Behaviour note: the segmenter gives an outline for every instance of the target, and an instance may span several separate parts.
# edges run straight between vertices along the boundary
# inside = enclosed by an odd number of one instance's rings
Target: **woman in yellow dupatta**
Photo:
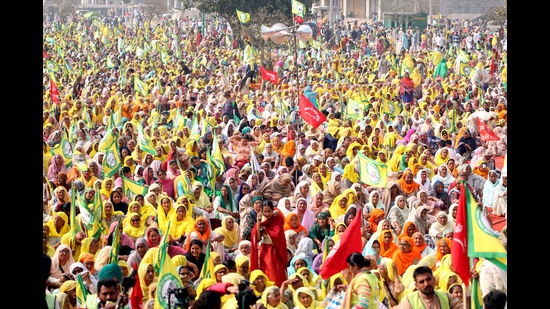
[[[227,254],[231,254],[237,250],[240,239],[239,238],[240,233],[239,232],[239,225],[235,223],[235,219],[230,216],[225,216],[221,221],[221,226],[215,229],[214,232],[224,236],[222,243],[224,247],[224,249]]]
[[[318,171],[320,175],[324,186],[327,186],[329,181],[331,180],[332,172],[330,172],[326,164],[325,163],[321,163],[318,167]]]
[[[160,195],[157,200],[158,200],[157,213],[157,220],[160,231],[165,231],[167,227],[168,221],[175,212],[174,204],[173,199],[166,195]]]
[[[288,306],[281,301],[282,299],[281,291],[279,287],[275,286],[268,286],[264,291],[264,293],[262,293],[260,301],[265,308],[268,309],[294,309],[292,308],[288,308]]]
[[[320,302],[316,299],[314,292],[309,287],[300,287],[293,293],[294,309],[323,309]],[[343,308],[349,308],[348,306]]]
[[[145,234],[146,228],[145,224],[141,222],[141,216],[138,212],[133,212],[127,215],[128,221],[128,225],[124,226],[123,231],[126,234],[131,238],[134,243],[140,237],[144,236]]]
[[[332,218],[337,218],[342,215],[345,215],[347,210],[348,204],[348,197],[346,194],[342,193],[335,198],[329,208],[329,212],[330,212]]]
[[[406,146],[401,144],[396,147],[388,161],[388,168],[393,172],[399,172],[400,168],[400,164],[401,158],[404,152],[405,152]]]
[[[171,215],[171,222],[169,234],[174,239],[178,239],[184,235],[188,235],[194,228],[195,220],[187,213],[189,212],[185,204],[176,204],[176,209]]]
[[[265,273],[261,270],[260,269],[256,269],[251,272],[250,277],[250,285],[256,297],[261,297],[267,287],[276,285],[275,284],[275,283],[269,279]]]
[[[191,140],[187,142],[185,146],[186,152],[186,154],[190,157],[194,156],[199,157],[198,148],[199,148],[197,143],[195,140]]]

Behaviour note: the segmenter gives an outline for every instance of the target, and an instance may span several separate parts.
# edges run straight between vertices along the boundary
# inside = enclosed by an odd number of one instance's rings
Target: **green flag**
[[[306,8],[304,4],[300,2],[295,0],[291,0],[292,9],[292,13],[299,16],[304,17],[306,13]]]
[[[147,193],[148,189],[144,186],[134,181],[123,176],[121,176],[121,177],[123,181],[123,186],[122,184],[124,195],[126,196],[131,200],[133,200],[134,196],[139,194],[144,195]]]
[[[250,19],[250,14],[239,10],[236,10],[239,21],[243,24],[247,23]]]
[[[103,159],[102,166],[105,178],[108,178],[115,174],[123,165],[119,150],[118,144],[116,138],[113,137],[111,143],[105,150],[104,161]],[[106,134],[112,134],[111,132]]]
[[[45,60],[47,70],[50,72],[59,72],[60,69],[59,64],[52,60],[48,59]]]
[[[142,125],[138,123],[137,129],[138,133],[137,140],[137,145],[141,150],[154,156],[156,156],[156,152],[155,147],[150,139],[150,138],[145,132]]]
[[[359,165],[359,169],[360,181],[366,184],[379,188],[385,188],[388,180],[387,165],[383,163],[374,160],[366,156],[362,153],[358,151],[357,156]]]
[[[119,249],[120,241],[120,235],[122,231],[119,231],[119,228],[120,224],[117,224],[115,228],[115,229],[110,251],[109,264],[117,264],[118,262]],[[118,219],[118,223],[120,223],[120,219]]]
[[[137,74],[134,73],[134,88],[135,92],[140,94],[145,97],[148,92],[148,88],[147,84],[140,79]]]
[[[72,167],[72,163],[73,153],[72,146],[69,140],[67,132],[65,129],[62,130],[60,142],[50,149],[50,152],[52,155],[59,154],[63,157],[65,164],[66,167],[68,168]]]

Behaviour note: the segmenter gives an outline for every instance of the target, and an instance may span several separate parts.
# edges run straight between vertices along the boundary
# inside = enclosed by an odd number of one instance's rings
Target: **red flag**
[[[477,117],[476,116],[476,121],[478,126],[478,130],[480,135],[480,138],[482,142],[489,141],[496,141],[500,140],[500,139],[497,134],[482,121]]]
[[[339,239],[333,247],[320,267],[319,274],[325,280],[329,278],[333,275],[341,271],[347,267],[347,259],[350,254],[354,252],[361,253],[363,248],[361,239],[362,235],[361,229],[362,225],[362,209],[359,208],[358,212],[351,223],[345,231],[341,234]]]
[[[131,307],[134,308],[138,309],[142,309],[143,307],[143,292],[140,285],[139,275],[137,271],[137,267],[138,269],[137,263],[134,263],[133,268],[134,269],[136,270],[135,275],[135,279],[136,279],[130,298]]]
[[[45,58],[43,59],[48,58],[48,56],[47,52],[43,49],[43,58]]]
[[[451,263],[454,270],[460,277],[466,286],[468,286],[470,278],[470,265],[468,255],[468,233],[466,207],[467,207],[466,198],[465,183],[463,182],[459,184],[460,192],[459,201],[457,209],[456,221],[453,235],[451,255]]]
[[[53,80],[54,79],[50,79],[50,96],[52,99],[53,103],[60,105],[60,104],[59,97],[60,99],[59,92],[57,86]]]
[[[299,104],[299,113],[302,118],[309,124],[314,128],[316,128],[320,125],[326,120],[326,116],[317,109],[307,97],[301,94]]]
[[[304,23],[304,21],[302,17],[298,15],[295,15],[295,20],[299,25],[300,23],[300,25]]]
[[[276,71],[272,71],[268,70],[261,66],[260,65],[260,70],[262,79],[268,81],[272,82],[273,84],[277,84],[278,82],[278,75]]]

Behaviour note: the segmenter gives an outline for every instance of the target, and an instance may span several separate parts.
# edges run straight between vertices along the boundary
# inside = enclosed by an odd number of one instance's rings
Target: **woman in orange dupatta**
[[[203,243],[205,245],[210,238],[210,230],[209,223],[207,219],[201,216],[196,218],[195,223],[193,229],[194,230],[190,232],[185,241],[185,250],[188,251],[190,250],[190,243],[192,239],[190,238],[196,239],[196,238],[200,239]],[[200,222],[204,222],[205,226],[203,229],[202,225],[199,229],[198,224]]]
[[[286,244],[286,240],[284,232],[284,216],[280,211],[274,212],[273,204],[269,201],[263,201],[262,210],[258,215],[258,221],[254,226],[251,233],[250,270],[261,269],[271,281],[275,282],[275,285],[280,286],[287,278],[287,266],[288,258]],[[260,240],[263,243],[259,244]]]
[[[307,237],[308,237],[308,232],[306,228],[302,225],[299,217],[297,213],[292,212],[287,215],[286,216],[284,220],[284,229],[285,233],[288,230],[292,230],[297,233],[296,234],[296,243],[299,243],[302,238]]]
[[[412,238],[408,236],[400,236],[399,239],[399,249],[394,252],[391,258],[397,266],[398,273],[401,277],[403,275],[408,267],[413,264],[417,264],[420,261],[421,257],[420,253],[416,250],[413,249],[414,243]]]
[[[374,208],[374,209],[370,211],[369,224],[371,232],[374,233],[377,231],[377,227],[379,222],[384,219],[385,219],[385,213],[382,209],[378,208]]]
[[[414,223],[415,222],[410,221],[406,221],[401,232],[398,236],[400,238],[403,236],[407,236],[412,237],[415,232],[418,232],[418,229]]]
[[[419,190],[420,186],[421,185],[414,181],[414,174],[413,174],[411,169],[405,169],[403,175],[400,179],[396,180],[399,186],[405,194],[405,198],[407,199],[412,196],[416,196],[416,195]]]
[[[393,237],[391,230],[382,230],[378,236],[378,240],[380,244],[380,255],[381,257],[385,257],[392,258],[394,252],[398,250],[398,245],[394,242]]]

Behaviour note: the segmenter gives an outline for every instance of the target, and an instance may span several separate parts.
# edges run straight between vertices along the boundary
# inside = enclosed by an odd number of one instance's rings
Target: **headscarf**
[[[338,217],[346,214],[348,204],[349,200],[347,194],[342,193],[335,198],[329,208],[329,211],[331,215],[331,217],[335,218],[339,218]],[[342,207],[339,205],[340,201],[344,198],[346,198],[346,207]]]
[[[289,179],[292,180],[292,176],[289,174],[283,174],[283,175],[278,178],[279,179],[274,179],[267,183],[261,190],[262,195],[268,194],[269,193],[273,193],[282,195],[284,197],[288,197],[292,195],[291,186],[287,185],[286,186],[282,184],[282,182]]]
[[[210,227],[209,220],[201,216],[196,218],[194,227],[193,228],[193,232],[195,232],[198,238],[203,242],[210,239]],[[206,225],[204,234],[198,231],[197,228],[197,223],[201,221],[203,221]],[[189,235],[186,239],[185,244],[185,250],[189,252],[190,246],[191,237],[189,237]]]
[[[65,292],[70,291],[71,291],[74,289],[76,289],[77,283],[77,281],[73,280],[66,280],[59,288],[59,292],[67,293]]]
[[[441,252],[439,248],[441,243],[444,242],[446,242],[451,250],[452,252],[452,240],[451,240],[448,238],[441,238],[436,244],[436,250],[435,257],[437,261],[441,261],[444,255]]]
[[[380,244],[380,255],[381,257],[385,257],[392,258],[394,252],[399,249],[398,248],[397,244],[394,242],[393,238],[393,234],[391,230],[381,230],[378,236],[378,240]],[[389,232],[392,238],[391,242],[390,240],[389,248],[386,249],[385,246],[384,240],[384,236],[386,232]]]
[[[377,231],[378,222],[377,224],[375,221],[376,218],[384,216],[385,214],[384,210],[383,210],[379,208],[374,208],[374,209],[370,211],[370,213],[369,222],[371,231]]]
[[[396,180],[400,187],[406,194],[410,194],[419,189],[420,185],[421,184],[419,184],[413,180],[409,185],[405,181],[405,176],[409,174],[413,175],[414,176],[411,170],[408,169],[404,171],[403,175],[400,179]]]
[[[395,263],[397,267],[399,275],[402,275],[410,265],[415,264],[422,258],[419,252],[414,249],[414,240],[410,237],[405,235],[399,238],[400,241],[407,241],[411,247],[412,250],[410,252],[406,253],[400,250],[396,250],[393,254],[391,258]]]
[[[209,287],[215,284],[216,284],[216,280],[211,278],[203,278],[198,285],[196,291],[196,295],[195,300],[198,300],[201,293]]]
[[[332,204],[334,200],[339,194],[340,193],[336,193],[341,189],[342,185],[338,182],[330,182],[326,185],[326,189],[323,192],[323,204],[325,204],[332,205]]]
[[[305,227],[302,225],[298,216],[298,214],[292,212],[285,216],[284,228],[285,234],[287,230],[291,230],[295,232],[297,234],[301,231],[302,231],[307,235],[308,233]],[[298,226],[299,227],[295,228],[292,227],[290,222],[293,217],[296,217],[298,221]]]
[[[294,291],[293,296],[293,301],[295,306],[294,309],[313,309],[322,308],[318,302],[313,292],[310,287],[308,287],[304,286],[299,288]],[[310,306],[306,307],[302,304],[299,298],[299,293],[304,293],[309,295],[312,299]]]
[[[297,233],[292,229],[285,229],[285,237],[287,246],[287,250],[288,248],[294,256],[294,254],[296,249],[296,246],[291,244],[290,242],[290,238],[297,235]]]
[[[235,260],[237,271],[239,271],[239,268],[246,262],[251,260],[246,256],[242,254],[238,254],[240,255],[236,256]],[[248,268],[248,272],[245,274],[243,275],[249,276],[250,274],[250,268]]]
[[[229,216],[225,217],[221,220],[221,226],[215,229],[214,232],[215,232],[224,236],[224,240],[222,242],[224,247],[227,248],[231,248],[236,247],[239,241],[239,235],[238,224],[235,223],[232,231],[229,231],[227,227],[227,220],[230,219],[236,220],[235,219]]]
[[[260,300],[263,305],[266,309],[282,309],[282,301],[281,301],[274,307],[268,304],[268,296],[271,290],[280,290],[280,288],[274,285],[272,286],[266,287],[266,288],[262,294]]]
[[[270,281],[270,278],[260,269],[254,269],[250,274],[250,283],[256,297],[260,297],[262,293],[256,290],[256,288],[253,283],[259,276],[263,276],[265,278],[264,280],[266,287],[273,286],[276,284],[272,281]]]
[[[186,256],[181,254],[174,255],[171,259],[174,264],[174,266],[178,267],[181,266],[187,266],[187,258]]]

